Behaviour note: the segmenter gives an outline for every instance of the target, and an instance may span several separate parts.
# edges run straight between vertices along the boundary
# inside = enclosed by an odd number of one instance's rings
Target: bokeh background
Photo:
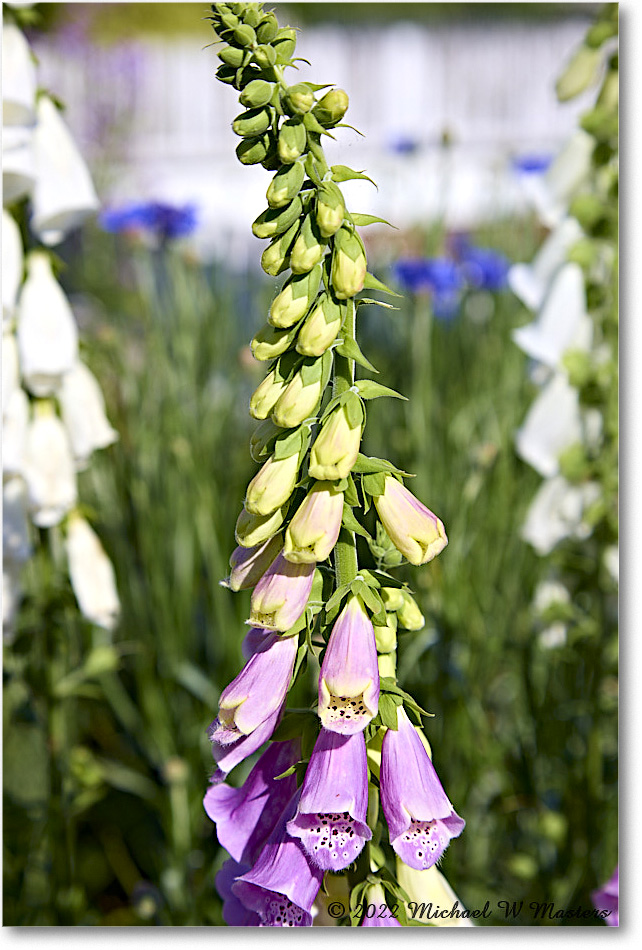
[[[97,455],[79,481],[82,499],[115,567],[123,616],[112,635],[79,617],[68,580],[40,555],[26,571],[26,595],[4,658],[4,924],[213,925],[223,923],[213,878],[224,857],[201,803],[212,765],[207,732],[221,690],[238,671],[249,597],[222,588],[245,487],[256,468],[250,457],[248,399],[264,373],[249,353],[248,340],[263,321],[277,284],[258,267],[261,248],[249,226],[263,207],[269,172],[237,163],[230,123],[238,111],[235,91],[215,80],[216,53],[202,4],[55,4],[41,4],[28,38],[39,59],[40,81],[67,105],[65,116],[91,167],[105,211],[59,247],[62,281],[81,329],[86,361],[100,381],[119,442]],[[468,828],[446,853],[442,868],[464,904],[473,908],[503,900],[590,906],[590,892],[609,876],[617,861],[615,594],[601,583],[590,549],[577,547],[573,591],[586,621],[555,637],[532,610],[533,593],[551,568],[518,535],[540,478],[515,452],[514,436],[537,392],[526,360],[509,335],[532,317],[505,284],[510,263],[530,260],[546,233],[532,205],[538,181],[594,97],[594,91],[560,105],[554,83],[601,7],[596,4],[274,4],[281,23],[299,27],[300,78],[342,85],[352,98],[347,119],[366,135],[340,129],[327,154],[375,178],[345,186],[349,207],[391,220],[398,230],[371,228],[366,235],[371,270],[406,294],[395,312],[369,307],[360,326],[361,346],[387,383],[410,397],[409,403],[378,400],[369,407],[365,453],[391,456],[401,468],[417,473],[413,488],[446,523],[450,544],[437,562],[405,573],[428,620],[425,629],[400,640],[399,682],[436,716],[425,724],[443,782]],[[404,261],[437,260],[428,291]],[[545,920],[527,921],[538,926],[583,923]]]

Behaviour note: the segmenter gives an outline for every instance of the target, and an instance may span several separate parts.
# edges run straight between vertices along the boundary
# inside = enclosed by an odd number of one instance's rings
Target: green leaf
[[[274,780],[280,780],[290,776],[296,771],[296,764],[290,767],[282,773],[274,777]]]
[[[368,571],[374,579],[376,579],[380,586],[385,587],[389,587],[401,589],[405,589],[406,587],[405,583],[384,572],[375,570]],[[362,570],[362,576],[364,573]]]
[[[346,485],[344,491],[344,503],[350,507],[355,507],[360,505],[360,501],[354,480],[350,474],[346,480]]]
[[[378,189],[378,187],[374,181],[362,172],[356,171],[344,165],[336,165],[331,166],[332,180],[336,182],[343,182],[351,180],[360,179],[366,180],[370,182]]]
[[[344,404],[347,422],[352,430],[363,424],[364,419],[363,412],[363,408],[360,399],[355,393],[349,392]]]
[[[382,472],[374,474],[365,474],[362,478],[362,485],[365,492],[374,497],[382,495],[385,491],[386,475]]]
[[[290,457],[300,452],[302,447],[305,434],[304,426],[300,427],[287,435],[276,440],[273,453],[275,461],[279,461]]]
[[[365,400],[378,398],[386,396],[408,401],[406,397],[392,389],[381,384],[373,380],[365,379],[357,381],[356,386],[360,396]]]
[[[346,529],[367,539],[371,538],[369,533],[360,523],[356,518],[351,509],[347,504],[344,505],[342,520],[343,525]]]
[[[355,360],[355,362],[374,373],[378,374],[378,370],[373,365],[363,354],[356,340],[350,338],[342,341],[336,348],[336,352],[345,358]]]
[[[304,115],[303,120],[304,126],[308,131],[322,135],[326,135],[333,139],[336,137],[333,135],[319,123],[315,116],[310,111]]]
[[[357,460],[351,471],[358,474],[371,474],[383,472],[393,473],[400,472],[387,460],[381,459],[374,457],[368,457],[359,452]]]
[[[380,694],[378,711],[383,725],[396,732],[398,728],[397,711],[397,704],[391,694],[384,693]]]
[[[350,585],[342,585],[335,591],[326,604],[326,612],[333,610],[334,607],[338,607],[350,591]]]
[[[369,304],[376,305],[383,308],[397,311],[400,309],[392,304],[379,300],[372,298],[366,298],[362,297],[355,302],[359,305],[367,305]]]
[[[376,589],[380,588],[381,584],[379,582],[374,576],[374,572],[369,570],[361,569],[359,573],[361,577],[365,582],[367,586]]]
[[[376,223],[382,223],[394,228],[394,229],[399,230],[397,228],[385,219],[373,215],[360,213],[351,213],[350,217],[355,225],[360,226],[367,226]]]
[[[381,281],[368,272],[366,275],[364,283],[364,288],[371,289],[375,289],[383,291],[397,297],[402,297],[403,295],[394,291]]]

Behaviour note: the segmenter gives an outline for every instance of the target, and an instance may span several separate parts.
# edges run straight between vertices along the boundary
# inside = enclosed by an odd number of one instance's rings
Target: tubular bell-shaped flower
[[[280,508],[290,497],[296,484],[299,467],[298,452],[285,458],[277,460],[273,455],[267,460],[257,474],[248,485],[245,502],[245,509],[252,514],[264,516],[270,515]]]
[[[219,700],[219,716],[210,726],[209,734],[213,747],[213,754],[219,768],[214,777],[215,782],[220,781],[233,767],[259,748],[272,734],[282,707],[290,682],[298,645],[296,637],[283,638],[274,633],[266,633],[240,674],[223,691]]]
[[[7,320],[12,317],[15,309],[17,294],[22,277],[23,257],[22,242],[19,229],[14,219],[7,211],[3,209],[2,218],[2,289],[3,319]]]
[[[114,569],[97,536],[85,519],[76,514],[71,514],[67,524],[66,546],[71,583],[81,612],[92,622],[101,627],[111,630],[116,624],[120,611],[120,603],[117,591]]]
[[[60,522],[63,517],[76,503],[77,495],[76,474],[67,433],[63,424],[55,414],[52,405],[46,404],[36,404],[34,417],[27,429],[24,463],[24,473],[33,522],[40,527],[49,527]]]
[[[365,904],[364,913],[361,920],[361,926],[366,927],[400,927],[401,924],[387,906],[383,887],[378,883],[368,886],[365,895]],[[374,913],[370,912],[374,907]]]
[[[274,536],[282,525],[287,511],[287,504],[272,513],[264,516],[252,514],[244,507],[238,517],[235,529],[235,537],[238,544],[244,547],[256,547]]]
[[[217,822],[217,836],[220,843],[236,860],[247,865],[246,870],[253,865],[261,849],[284,809],[296,791],[296,776],[292,774],[281,779],[276,779],[300,759],[300,741],[296,739],[283,742],[271,742],[239,789],[223,784],[212,784],[208,790],[203,801],[205,810],[212,821]]]
[[[455,812],[442,787],[430,758],[416,730],[402,707],[397,709],[398,730],[388,729],[383,739],[380,778],[381,802],[388,826],[392,847],[406,864],[419,870],[427,869],[437,863],[452,838],[458,836],[466,824]]]
[[[272,410],[271,417],[275,424],[281,427],[288,428],[295,427],[314,414],[321,398],[322,386],[320,367],[316,378],[306,380],[301,370],[297,372],[287,386]]]
[[[358,597],[351,596],[335,623],[326,649],[319,677],[319,703],[318,712],[323,726],[331,731],[349,735],[362,731],[377,713],[379,696],[379,675],[373,625]]]
[[[555,373],[543,388],[531,406],[521,427],[517,432],[515,438],[517,453],[541,475],[547,478],[553,477],[559,473],[559,457],[564,450],[582,440],[582,422],[578,390],[572,387],[563,373]]]
[[[309,471],[311,477],[321,480],[337,480],[346,477],[350,472],[358,457],[362,434],[363,414],[358,412],[352,420],[347,406],[343,405],[333,411],[322,427],[311,449]]]
[[[386,476],[384,493],[374,497],[374,503],[382,523],[394,545],[411,563],[417,566],[428,562],[441,552],[448,543],[443,523],[407,489],[394,476]]]
[[[250,548],[239,546],[233,552],[230,559],[231,572],[229,577],[220,583],[234,591],[251,588],[258,582],[282,548],[283,541],[281,535],[277,535],[260,545]]]
[[[233,859],[228,859],[222,866],[216,876],[216,888],[223,901],[222,915],[224,920],[228,925],[233,927],[260,926],[261,920],[258,914],[246,907],[232,891],[232,887],[238,878],[250,870],[248,864],[242,864]]]
[[[260,926],[312,926],[311,908],[320,888],[323,871],[312,864],[305,853],[299,841],[288,833],[287,824],[296,811],[301,792],[295,794],[269,838],[253,868],[238,878],[231,888],[232,892],[246,908],[257,913],[261,921]]]
[[[332,482],[316,482],[296,512],[287,528],[283,553],[287,560],[296,563],[313,563],[324,560],[329,556],[337,541],[341,525],[343,510],[343,492],[338,491]]]
[[[298,807],[294,818],[288,822],[287,829],[291,835],[300,839],[304,849],[314,864],[325,870],[338,871],[344,869],[356,859],[372,834],[366,822],[368,799],[368,774],[365,742],[363,734],[343,735],[322,728],[309,762]]]
[[[101,389],[96,379],[89,369],[82,362],[77,361],[69,372],[63,376],[59,397],[62,417],[68,432],[77,468],[81,470],[85,468],[93,451],[110,445],[118,439],[118,434],[109,423],[105,413],[105,404]]]
[[[251,600],[250,624],[272,630],[284,632],[289,630],[300,617],[305,609],[312,587],[315,567],[315,563],[291,563],[280,553],[254,588]]]

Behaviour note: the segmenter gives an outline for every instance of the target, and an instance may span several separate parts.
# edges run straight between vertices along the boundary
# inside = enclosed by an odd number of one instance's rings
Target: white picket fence
[[[348,186],[351,203],[403,225],[425,220],[443,212],[451,226],[469,226],[482,219],[521,209],[525,200],[509,163],[512,155],[528,152],[554,152],[572,131],[588,97],[561,105],[555,100],[555,79],[584,34],[589,20],[575,15],[555,20],[446,23],[428,28],[407,21],[379,29],[308,27],[300,36],[296,52],[311,62],[292,77],[336,84],[349,90],[351,104],[346,120],[368,134],[363,139],[350,129],[339,130],[336,143],[325,139],[329,158],[367,171],[380,185],[379,193],[362,181]],[[201,49],[194,37],[179,35],[170,41],[140,40],[116,47],[68,47],[49,36],[36,44],[43,79],[67,104],[67,119],[92,160],[104,198],[110,202],[147,198],[197,202],[201,209],[200,243],[204,250],[223,252],[241,262],[250,246],[255,257],[256,245],[248,242],[249,224],[265,205],[264,194],[270,175],[259,167],[241,167],[235,158],[230,123],[239,110],[236,91],[214,79],[218,60],[214,49]],[[398,138],[412,139],[419,145],[412,154],[398,154],[390,147]],[[447,155],[439,145],[445,131],[453,143]]]

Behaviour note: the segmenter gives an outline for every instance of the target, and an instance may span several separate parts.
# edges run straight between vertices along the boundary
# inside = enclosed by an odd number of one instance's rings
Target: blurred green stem
[[[409,418],[411,441],[415,454],[418,481],[422,488],[427,477],[428,460],[430,455],[429,446],[429,435],[431,411],[431,383],[432,377],[431,364],[432,307],[428,294],[415,297],[412,320],[410,322],[410,337],[408,345],[411,367],[411,375],[409,405]]]
[[[358,573],[358,563],[355,537],[354,533],[342,528],[335,549],[335,570],[336,582],[338,587],[351,583]],[[350,390],[355,381],[355,361],[335,353],[333,385],[333,396],[339,395]],[[354,340],[356,331],[355,322],[355,310],[354,299],[349,299],[347,305],[347,312],[343,328],[344,338],[348,340]]]

